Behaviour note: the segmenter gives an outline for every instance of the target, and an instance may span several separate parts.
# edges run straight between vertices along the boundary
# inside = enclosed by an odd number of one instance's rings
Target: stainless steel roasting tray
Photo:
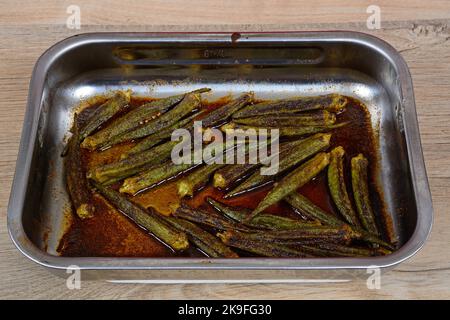
[[[8,210],[8,226],[11,238],[20,251],[35,262],[63,275],[68,266],[75,265],[82,269],[83,278],[100,278],[114,280],[185,281],[291,281],[337,279],[348,279],[355,275],[366,275],[366,267],[373,266],[387,270],[415,254],[423,245],[430,231],[432,220],[432,204],[421,147],[411,78],[407,65],[397,51],[383,41],[365,34],[350,32],[303,32],[299,33],[205,34],[181,33],[103,33],[78,35],[64,40],[47,50],[37,61],[31,80],[26,114]],[[378,135],[380,166],[376,177],[383,192],[382,197],[392,217],[400,248],[391,255],[367,258],[276,259],[256,258],[226,259],[190,258],[59,257],[56,250],[68,218],[68,197],[64,187],[61,153],[65,136],[71,125],[74,109],[81,100],[113,90],[131,88],[135,95],[159,97],[187,91],[199,87],[209,87],[213,89],[210,99],[251,90],[260,98],[265,99],[303,95],[338,93],[354,97],[366,104],[371,114],[373,128]]]

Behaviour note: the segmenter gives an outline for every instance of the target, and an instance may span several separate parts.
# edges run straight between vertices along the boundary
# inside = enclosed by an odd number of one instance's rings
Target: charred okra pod
[[[169,157],[173,148],[178,142],[174,141],[169,141],[166,143],[162,144],[150,149],[113,163],[108,164],[95,168],[88,173],[88,177],[102,184],[110,184],[133,175],[137,173],[141,170],[162,162]]]
[[[247,231],[250,229],[231,220],[227,219],[220,215],[213,212],[206,212],[200,209],[195,209],[190,207],[183,203],[177,209],[174,214],[174,216],[180,218],[212,227],[223,230],[229,229]]]
[[[158,238],[176,251],[187,249],[189,245],[187,237],[185,233],[175,229],[154,212],[150,210],[144,210],[138,205],[128,200],[118,192],[110,188],[94,182],[94,185],[101,195],[120,211],[141,227],[155,235]]]
[[[336,94],[331,94],[329,95],[310,97],[300,97],[280,100],[265,102],[247,106],[234,114],[232,118],[242,118],[254,116],[280,114],[290,114],[298,112],[317,110],[325,109],[332,112],[339,112],[344,109],[348,101],[346,97]]]
[[[325,110],[316,112],[312,113],[308,113],[296,115],[269,116],[260,116],[237,119],[234,120],[235,123],[249,126],[262,127],[280,128],[285,127],[290,127],[319,126],[324,126],[333,125],[336,121],[336,115]]]
[[[353,208],[348,195],[346,186],[345,181],[343,160],[345,153],[344,149],[340,146],[332,150],[330,154],[330,164],[328,170],[328,183],[331,195],[334,202],[338,210],[347,222],[351,225],[359,227],[360,225],[355,212]]]
[[[196,225],[186,220],[176,218],[172,217],[165,217],[166,222],[167,221],[176,228],[188,235],[189,240],[193,243],[206,254],[210,257],[217,258],[238,258],[238,255],[225,245],[216,237],[207,232]]]
[[[80,131],[80,142],[81,142],[99,127],[110,119],[116,114],[129,104],[131,92],[129,91],[124,92],[119,90],[115,95],[99,107],[97,111],[92,115],[84,126]]]
[[[225,231],[216,235],[227,245],[230,246],[253,253],[261,256],[268,257],[306,257],[310,256],[306,253],[286,246],[269,242],[263,242],[254,240],[247,238],[245,234],[238,232]]]
[[[284,150],[280,153],[280,157],[278,171],[275,176],[263,175],[258,171],[254,173],[236,188],[227,194],[226,198],[235,196],[241,193],[248,191],[265,184],[270,181],[275,177],[278,176],[287,170],[320,151],[327,149],[330,143],[331,134],[317,134],[300,141],[295,141],[295,143],[289,143],[289,150]]]
[[[207,199],[208,203],[212,205],[215,209],[225,215],[229,218],[244,224],[249,227],[257,228],[261,229],[280,230],[298,229],[301,228],[315,226],[320,225],[316,222],[313,222],[297,220],[270,214],[261,214],[257,216],[250,221],[245,223],[245,219],[251,214],[251,210],[242,208],[240,209],[235,209],[225,205],[213,199],[208,197]]]
[[[308,182],[323,170],[329,164],[330,154],[321,152],[311,159],[306,162],[276,183],[275,183],[274,187],[259,204],[249,217],[247,221],[248,221],[264,210],[282,199],[294,191]]]
[[[253,93],[244,93],[239,97],[223,106],[212,111],[205,116],[202,120],[202,127],[212,127],[224,122],[230,118],[234,113],[241,109],[246,105],[252,101],[253,97]]]
[[[378,229],[375,220],[373,211],[370,203],[368,182],[367,171],[368,165],[368,161],[361,153],[359,155],[351,159],[351,165],[352,187],[355,201],[360,220],[363,227],[369,232],[375,235],[379,235]]]
[[[81,156],[79,147],[80,139],[78,125],[78,118],[75,113],[72,136],[67,146],[67,155],[65,159],[65,166],[66,182],[70,197],[75,208],[76,214],[82,219],[93,217],[95,209],[92,204],[92,195],[82,164]]]
[[[129,141],[137,139],[142,138],[155,133],[174,124],[194,110],[200,107],[201,103],[200,93],[190,93],[185,95],[182,101],[173,108],[160,116],[133,130],[124,133],[115,137],[112,141],[113,144]]]

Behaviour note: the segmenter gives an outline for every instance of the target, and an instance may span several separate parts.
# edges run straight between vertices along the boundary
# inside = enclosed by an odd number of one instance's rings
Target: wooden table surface
[[[206,0],[137,1],[96,1],[10,1],[0,0],[0,7],[0,254],[0,298],[142,298],[146,299],[161,298],[167,299],[186,298],[230,298],[245,299],[256,298],[303,299],[334,298],[338,299],[421,298],[450,298],[450,155],[450,1],[438,0],[367,1],[357,0],[333,1],[300,1],[264,0],[217,1],[213,4]],[[36,59],[52,44],[73,34],[97,31],[240,31],[331,30],[335,29],[367,32],[386,40],[401,52],[409,65],[413,78],[419,123],[425,159],[433,200],[435,219],[430,239],[418,254],[382,277],[380,290],[368,290],[364,280],[335,284],[187,284],[183,285],[113,284],[105,282],[83,282],[80,290],[67,290],[64,279],[57,278],[19,253],[10,240],[6,229],[6,211],[24,116],[29,80]],[[77,4],[81,10],[81,30],[74,30],[66,28],[67,6]],[[366,24],[369,14],[365,11],[370,4],[377,4],[381,10],[381,30],[368,30]]]

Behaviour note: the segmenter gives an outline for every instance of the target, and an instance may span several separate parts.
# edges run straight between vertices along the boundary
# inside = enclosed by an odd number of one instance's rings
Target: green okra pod
[[[190,160],[186,163],[175,164],[172,160],[165,162],[156,164],[148,168],[145,168],[139,175],[131,177],[125,180],[120,190],[121,192],[125,193],[134,194],[139,191],[158,184],[169,179],[177,176],[181,173],[201,165],[196,163],[195,164],[196,152],[189,154]],[[224,165],[211,164],[213,165],[207,165],[191,173],[180,181],[177,186],[179,188],[180,196],[188,195],[192,196],[196,190],[202,188],[208,181],[210,175],[212,175],[213,171]],[[203,149],[199,150],[201,156]],[[221,148],[225,148],[223,144]],[[185,194],[182,192],[188,192]]]
[[[330,143],[331,134],[318,134],[293,143],[288,143],[289,148],[280,152],[279,159],[280,157],[277,175],[263,175],[258,171],[255,172],[238,186],[225,196],[227,198],[235,196],[244,192],[252,190],[257,187],[265,184],[299,163],[315,154],[328,148]]]
[[[209,179],[214,173],[217,170],[225,166],[225,164],[207,164],[195,170],[179,181],[178,181],[177,185],[178,193],[180,197],[193,196],[194,192],[203,187],[208,183]]]
[[[288,127],[320,126],[324,126],[333,125],[336,121],[336,117],[334,113],[331,113],[325,110],[320,111],[311,113],[307,113],[296,115],[284,115],[260,116],[250,117],[238,119],[234,119],[235,123],[249,126],[277,128]]]
[[[239,232],[233,231],[226,231],[216,234],[226,245],[230,246],[253,253],[261,256],[268,257],[309,257],[309,254],[287,246],[269,242],[264,242],[250,239],[244,234]]]
[[[190,113],[201,106],[201,100],[200,93],[196,92],[194,93],[190,93],[185,95],[181,102],[167,112],[135,129],[124,133],[113,138],[110,143],[115,144],[127,141],[129,141],[145,137],[171,126]]]
[[[164,161],[169,157],[173,148],[178,142],[174,141],[169,141],[150,149],[113,163],[107,164],[93,169],[88,173],[88,177],[103,184],[110,184],[121,180],[137,173],[141,170]]]
[[[233,183],[242,178],[252,171],[260,167],[261,167],[261,163],[246,163],[244,164],[234,164],[228,165],[218,170],[214,175],[214,179],[213,183],[214,187],[218,188],[225,189],[233,184]],[[250,145],[246,144],[245,146],[246,150],[246,156],[249,160],[249,162],[256,162],[254,158],[250,161],[252,151],[254,153],[253,157],[258,155],[256,154],[260,152],[260,147],[268,147],[271,143],[271,139],[266,142],[268,143],[261,146]],[[277,148],[277,152],[273,154],[268,155],[266,161],[269,161],[278,154],[285,149],[289,147],[284,144],[279,148]]]
[[[216,109],[207,114],[202,120],[202,127],[212,127],[224,122],[227,120],[236,112],[252,101],[253,97],[253,93],[244,93],[236,99],[219,108]]]
[[[72,136],[67,145],[67,154],[65,158],[65,171],[67,188],[71,199],[75,209],[76,214],[82,219],[93,217],[96,208],[92,204],[92,194],[83,168],[79,145],[80,141],[78,122],[78,117],[76,113],[74,117],[74,122],[72,130]]]
[[[150,168],[138,175],[125,179],[120,189],[121,193],[135,194],[139,191],[161,183],[161,182],[166,181],[176,176],[181,173],[190,169],[196,166],[195,164],[175,164],[170,160],[164,163],[158,164]]]
[[[240,224],[232,220],[227,219],[220,215],[213,212],[207,212],[200,209],[194,209],[183,203],[177,209],[174,214],[174,216],[180,218],[212,227],[223,230],[229,229],[247,231],[250,229],[245,226]]]
[[[302,126],[300,127],[281,127],[277,128],[279,133],[279,137],[284,137],[303,136],[318,133],[323,133],[331,131],[348,125],[349,121],[336,124],[328,125]],[[222,126],[221,129],[222,131],[227,132],[227,130],[235,130],[239,129],[246,130],[250,129],[254,130],[256,134],[269,134],[271,133],[267,130],[268,128],[239,124],[234,122],[231,122]]]
[[[171,137],[172,132],[176,129],[182,128],[186,128],[192,123],[193,119],[197,117],[202,112],[197,112],[197,113],[179,121],[176,123],[160,131],[150,135],[144,138],[129,150],[120,156],[122,159],[134,154],[136,154],[149,149],[162,141]]]
[[[109,141],[114,137],[131,130],[155,118],[166,111],[171,107],[182,100],[185,95],[177,95],[149,102],[142,105],[128,112],[122,116],[114,120],[110,125],[91,136],[86,138],[83,142],[82,147],[92,150],[99,148],[104,148],[112,145]]]
[[[309,160],[280,180],[279,182],[275,183],[274,187],[258,205],[249,217],[247,221],[248,221],[270,206],[281,200],[288,195],[308,182],[320,173],[329,163],[330,154],[321,152]]]
[[[222,203],[219,202],[208,196],[207,201],[214,209],[215,209],[229,218],[236,221],[240,223],[245,223],[245,218],[249,215],[250,211],[245,209],[238,209],[227,206]]]
[[[324,109],[333,112],[339,112],[343,110],[348,102],[348,99],[344,96],[336,94],[310,97],[300,97],[264,102],[247,106],[234,114],[232,118],[243,118],[257,115],[290,114],[300,112]]]
[[[333,250],[330,250],[319,247],[315,244],[316,245],[307,245],[309,244],[303,245],[304,244],[300,245],[301,249],[308,253],[309,254],[316,257],[337,257],[342,256],[349,257],[353,257],[356,255],[348,254],[341,254]],[[369,255],[362,255],[363,257]]]
[[[372,245],[381,246],[385,248],[390,250],[394,250],[395,249],[394,245],[380,239],[379,237],[360,228],[356,227],[353,226],[353,230],[360,235],[359,239],[372,244]]]
[[[371,249],[363,248],[348,246],[332,243],[328,243],[319,243],[315,246],[303,245],[302,244],[301,249],[315,256],[329,256],[358,257],[366,257],[384,255],[390,253],[390,250],[380,249]]]
[[[237,258],[240,257],[216,237],[207,232],[196,225],[186,220],[181,219],[172,217],[164,217],[168,222],[176,228],[188,235],[189,240],[210,257],[217,258]]]
[[[343,161],[345,153],[344,149],[340,146],[333,149],[330,154],[330,164],[328,168],[328,182],[330,193],[335,204],[337,208],[340,213],[349,224],[359,227],[360,225],[358,219],[350,201],[347,191],[346,184],[345,185],[344,166]]]
[[[105,123],[110,119],[116,114],[128,105],[130,101],[131,91],[118,91],[115,95],[99,107],[97,111],[89,118],[87,122],[80,131],[80,142],[90,135],[99,127]]]
[[[188,248],[189,244],[186,234],[176,229],[163,220],[163,218],[150,210],[144,210],[138,205],[130,201],[120,193],[110,188],[94,182],[94,185],[100,194],[121,212],[131,219],[134,222],[146,230],[150,232],[173,249],[179,251]]]
[[[367,172],[368,165],[368,161],[361,153],[359,155],[351,159],[351,165],[352,187],[356,206],[359,216],[361,223],[365,230],[374,234],[375,235],[380,235],[376,224],[374,214],[370,202],[368,181]]]
[[[296,192],[293,192],[287,196],[284,200],[288,202],[291,206],[297,210],[302,214],[311,219],[314,219],[319,221],[325,225],[337,227],[344,225],[343,221],[333,215],[326,212],[314,204],[308,199],[302,195]]]
[[[316,226],[321,225],[317,222],[313,221],[304,221],[296,219],[292,219],[275,215],[269,214],[260,214],[252,219],[247,225],[260,228],[263,227],[273,230],[293,230],[311,227],[312,226]]]
[[[245,176],[250,172],[257,169],[261,164],[232,164],[224,167],[214,173],[213,182],[213,186],[217,188],[224,189],[228,188],[230,186],[235,182]]]
[[[238,209],[232,208],[221,203],[209,197],[207,199],[208,203],[212,205],[215,209],[225,215],[229,218],[244,224],[249,227],[257,228],[261,229],[280,230],[300,229],[301,228],[315,226],[320,224],[316,222],[296,220],[271,214],[261,214],[257,216],[251,220],[247,222],[245,221],[247,217],[251,214],[251,210],[242,208]]]
[[[309,218],[318,220],[325,225],[336,227],[340,227],[345,225],[351,228],[360,235],[360,239],[369,243],[379,245],[392,250],[395,248],[392,245],[380,239],[376,236],[362,229],[355,226],[351,226],[346,223],[335,216],[324,211],[320,208],[314,204],[308,199],[302,195],[296,192],[294,192],[284,199],[294,208]]]
[[[355,232],[350,228],[346,226],[339,227],[317,226],[311,226],[289,230],[272,230],[256,231],[247,234],[247,238],[256,240],[265,241],[283,242],[287,241],[304,240],[317,240],[321,239],[326,240],[332,240],[334,241],[339,240],[345,242],[358,238],[359,234]]]

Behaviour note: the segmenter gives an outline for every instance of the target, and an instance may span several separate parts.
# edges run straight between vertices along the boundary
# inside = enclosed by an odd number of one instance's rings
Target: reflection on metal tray
[[[365,274],[367,266],[391,267],[411,256],[423,245],[431,228],[432,218],[432,204],[421,149],[411,80],[407,66],[398,53],[385,42],[364,34],[348,32],[306,32],[308,33],[244,34],[237,40],[229,34],[89,34],[72,37],[57,44],[44,53],[36,65],[30,86],[28,105],[8,212],[8,227],[14,243],[25,255],[55,271],[63,271],[68,265],[78,265],[88,277],[115,279],[141,279],[169,281],[240,280],[244,281],[321,279],[328,278],[348,278],[355,274]],[[211,87],[213,92],[208,101],[230,94],[235,95],[245,91],[254,91],[259,99],[272,99],[291,96],[339,93],[359,99],[369,108],[374,131],[378,133],[380,167],[376,178],[383,192],[382,196],[388,210],[392,215],[394,229],[399,238],[400,249],[389,256],[364,258],[270,259],[266,258],[248,258],[242,259],[176,258],[58,257],[55,251],[70,217],[60,154],[64,145],[64,137],[71,125],[74,108],[80,101],[111,90],[132,88],[134,95],[158,97],[184,92],[200,87]]]

